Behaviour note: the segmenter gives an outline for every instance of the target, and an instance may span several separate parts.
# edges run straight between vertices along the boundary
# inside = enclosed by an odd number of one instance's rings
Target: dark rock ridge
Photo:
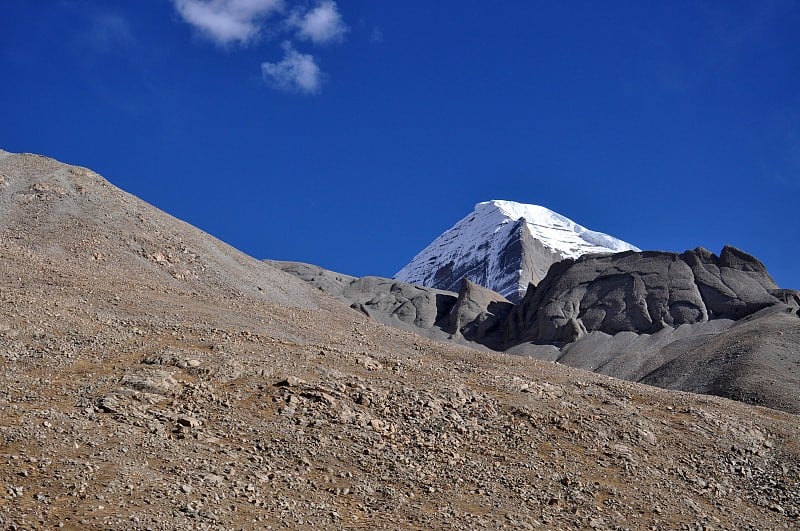
[[[502,343],[502,331],[504,320],[515,306],[501,295],[463,278],[457,300],[449,312],[443,326],[444,330],[456,337],[462,337],[467,340],[484,345],[495,350],[500,350]]]
[[[727,245],[718,256],[702,248],[680,254],[661,252],[627,252],[603,255],[587,255],[555,264],[537,288],[529,290],[523,301],[512,309],[505,321],[503,351],[524,354],[608,375],[670,389],[716,395],[800,414],[800,292],[778,288],[762,263],[753,256]]]
[[[740,319],[781,301],[782,294],[762,263],[752,256],[731,246],[725,246],[719,257],[705,249],[700,248],[680,254],[664,252],[627,252],[603,255],[586,255],[577,259],[568,259],[554,265],[537,288],[531,289],[509,318],[506,334],[509,345],[522,341],[569,343],[592,331],[610,333],[629,332],[652,334],[666,327],[705,322],[711,319]]]
[[[458,293],[423,287],[387,278],[371,276],[358,278],[337,273],[309,264],[295,262],[266,260],[268,264],[300,278],[320,290],[338,299],[351,308],[364,314],[383,324],[410,331],[434,339],[455,341],[476,346],[484,345],[490,348],[499,348],[502,341],[502,324],[513,305],[502,296],[465,279]]]

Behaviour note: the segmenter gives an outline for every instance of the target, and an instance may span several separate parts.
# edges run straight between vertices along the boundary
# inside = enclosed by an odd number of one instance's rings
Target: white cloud
[[[335,2],[331,0],[323,0],[314,8],[302,15],[297,14],[289,19],[289,24],[297,29],[297,38],[309,40],[317,44],[323,44],[331,42],[341,42],[348,29],[342,19]]]
[[[246,43],[255,37],[259,32],[261,20],[283,7],[283,0],[173,0],[174,5],[178,12],[184,20],[218,43],[224,45],[236,42]]]
[[[297,52],[291,41],[308,41],[317,45],[342,42],[349,29],[343,20],[335,0],[316,0],[311,8],[309,0],[170,0],[181,18],[219,45],[247,44],[267,34],[270,39],[282,34],[288,38],[282,45],[284,52],[283,58],[275,62],[262,62],[261,67],[262,75],[266,84],[279,90],[309,94],[317,94],[320,90],[324,77],[313,55]],[[291,4],[305,6],[292,9]]]
[[[322,74],[312,55],[299,53],[293,47],[289,41],[282,43],[285,53],[283,58],[280,62],[272,63],[266,62],[261,64],[262,74],[265,82],[274,88],[289,92],[297,92],[312,94],[319,92],[322,80]]]

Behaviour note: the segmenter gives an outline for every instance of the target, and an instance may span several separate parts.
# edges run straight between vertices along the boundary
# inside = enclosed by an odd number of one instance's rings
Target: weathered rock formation
[[[370,276],[361,278],[344,275],[309,264],[291,262],[267,260],[270,265],[300,278],[322,291],[338,299],[350,307],[384,324],[411,331],[431,338],[444,339],[449,335],[440,326],[457,301],[457,294],[450,292],[422,287],[386,278]]]
[[[653,334],[664,328],[705,322],[711,319],[739,319],[780,302],[780,292],[761,262],[740,250],[726,245],[719,257],[707,250],[700,248],[680,254],[663,252],[630,252],[602,255],[587,255],[576,260],[568,259],[554,265],[539,286],[529,292],[510,317],[506,334],[509,343],[524,341],[570,343],[589,332]]]
[[[344,275],[309,264],[294,262],[267,260],[270,265],[300,278],[318,289],[338,299],[351,308],[364,314],[383,324],[410,331],[433,339],[448,340],[496,349],[500,349],[503,339],[503,326],[506,317],[514,305],[497,293],[464,279],[458,293],[422,287],[386,278],[370,276],[360,278]]]
[[[457,300],[450,311],[444,324],[444,329],[455,337],[462,337],[467,340],[481,344],[496,350],[502,346],[502,330],[505,319],[514,306],[501,295],[463,278]]]

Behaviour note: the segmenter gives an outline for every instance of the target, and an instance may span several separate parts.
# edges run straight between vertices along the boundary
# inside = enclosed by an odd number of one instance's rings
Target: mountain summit
[[[465,278],[499,293],[515,303],[521,299],[530,283],[538,284],[552,264],[566,258],[576,258],[584,254],[616,252],[639,249],[630,244],[606,234],[590,230],[545,207],[502,200],[494,200],[476,204],[473,212],[437,238],[396,274],[395,278],[402,281],[450,291],[458,291],[461,279]]]

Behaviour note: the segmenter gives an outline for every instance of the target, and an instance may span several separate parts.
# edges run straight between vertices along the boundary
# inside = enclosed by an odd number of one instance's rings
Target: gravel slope
[[[38,156],[0,154],[0,482],[0,528],[137,529],[376,529],[674,528],[769,529],[797,527],[800,513],[800,420],[797,416],[716,398],[655,389],[532,359],[445,345],[376,323],[274,268],[259,262],[117,190],[92,173]]]

